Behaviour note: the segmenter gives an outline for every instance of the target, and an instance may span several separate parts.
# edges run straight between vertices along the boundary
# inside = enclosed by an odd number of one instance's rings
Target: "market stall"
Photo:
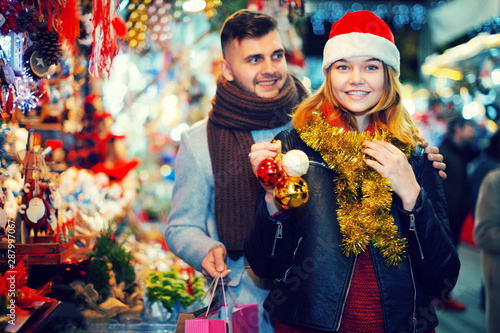
[[[0,43],[0,102],[1,106],[0,155],[0,322],[3,331],[15,332],[87,330],[112,331],[139,330],[174,331],[178,314],[198,305],[207,288],[204,277],[171,253],[166,246],[163,234],[169,206],[178,136],[183,128],[206,116],[215,84],[219,46],[218,32],[225,17],[246,6],[271,13],[283,23],[283,40],[293,65],[299,70],[304,66],[300,53],[300,39],[293,29],[293,18],[304,14],[304,8],[295,2],[267,1],[234,1],[223,6],[220,0],[200,1],[204,8],[196,8],[196,1],[144,0],[122,1],[33,1],[8,0],[0,2]]]
[[[54,331],[174,331],[179,314],[196,308],[208,287],[203,276],[171,253],[166,245],[163,234],[168,216],[175,173],[174,165],[181,131],[208,115],[214,94],[220,54],[219,30],[226,17],[242,7],[262,11],[277,17],[289,69],[301,77],[307,77],[315,88],[324,80],[317,54],[313,55],[312,39],[327,37],[329,26],[348,11],[369,9],[384,17],[400,35],[414,36],[425,32],[426,10],[433,1],[419,3],[273,0],[203,1],[144,0],[114,1],[40,1],[0,0],[0,48],[0,275],[0,328],[10,332],[40,331],[49,324]],[[463,46],[428,58],[422,68],[425,83],[405,82],[402,92],[405,104],[431,144],[436,144],[443,133],[447,107],[460,104],[461,109],[476,111],[479,122],[493,132],[500,118],[498,64],[500,43],[497,34],[480,35]],[[417,55],[414,49],[401,72],[413,81],[419,76],[413,67]],[[307,26],[314,38],[305,37]]]

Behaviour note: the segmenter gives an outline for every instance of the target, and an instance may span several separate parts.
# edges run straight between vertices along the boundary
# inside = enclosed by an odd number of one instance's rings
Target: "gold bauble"
[[[301,177],[283,177],[281,181],[275,186],[273,193],[274,197],[276,201],[282,208],[287,209],[300,207],[308,201],[309,193],[308,185],[305,180]]]

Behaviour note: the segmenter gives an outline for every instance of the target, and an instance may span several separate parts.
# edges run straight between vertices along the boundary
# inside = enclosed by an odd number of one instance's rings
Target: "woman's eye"
[[[339,70],[347,70],[348,68],[348,66],[344,65],[338,65],[337,68]]]

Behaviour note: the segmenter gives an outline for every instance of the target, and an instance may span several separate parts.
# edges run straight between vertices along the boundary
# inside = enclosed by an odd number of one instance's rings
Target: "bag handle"
[[[227,303],[225,294],[223,278],[219,272],[214,280],[215,281],[217,281],[217,283],[215,283],[208,307],[207,306],[207,311],[205,316],[208,316],[210,310],[211,304],[213,300],[217,287],[218,283],[219,278],[221,282],[221,287],[223,295],[224,302],[226,315],[226,322],[228,319],[228,315],[229,317]]]
[[[217,280],[217,278],[214,278],[211,283],[204,295],[202,299],[200,301],[195,311],[198,310],[208,294],[211,290],[214,285],[214,284]],[[210,308],[210,307],[211,306],[207,307]]]
[[[232,292],[231,287],[230,289],[229,285],[227,285],[227,289],[229,290],[230,294],[231,295],[233,300],[236,307],[239,307],[239,305],[236,299],[236,298]]]

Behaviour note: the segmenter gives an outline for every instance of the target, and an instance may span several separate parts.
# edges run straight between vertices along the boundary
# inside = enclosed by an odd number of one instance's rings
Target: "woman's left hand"
[[[365,159],[365,163],[374,169],[391,182],[391,186],[393,190],[402,200],[404,209],[408,211],[412,211],[420,192],[420,187],[416,180],[413,170],[404,153],[392,144],[387,142],[375,140],[376,141],[365,141],[362,152],[374,158],[376,160]]]

